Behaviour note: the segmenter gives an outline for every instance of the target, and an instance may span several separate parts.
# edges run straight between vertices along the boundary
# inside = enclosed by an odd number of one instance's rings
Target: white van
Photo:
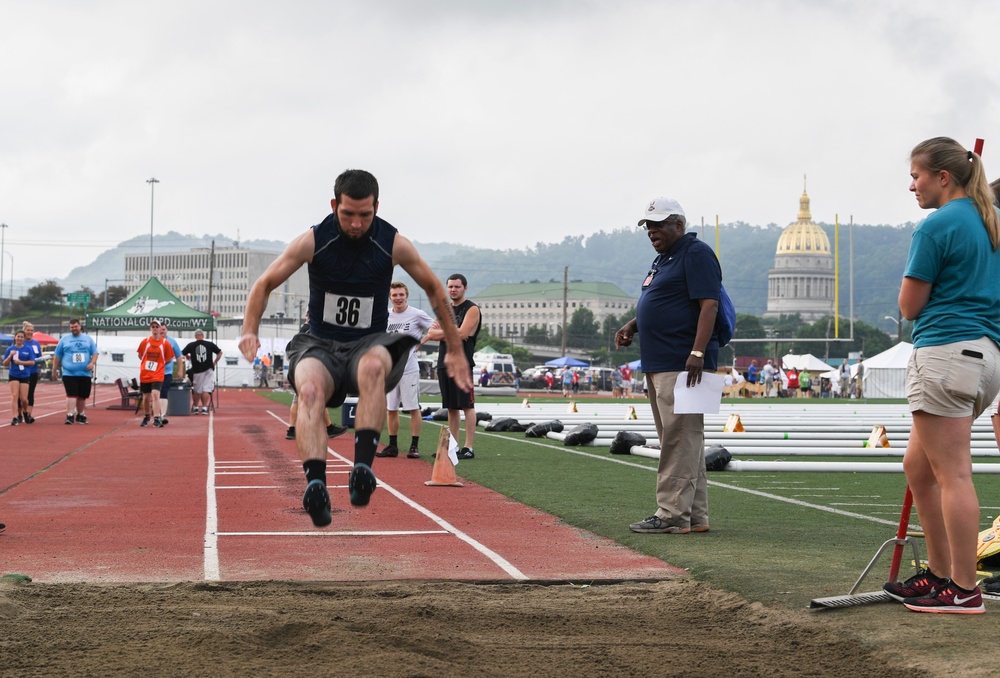
[[[482,372],[484,367],[489,375],[489,386],[515,386],[516,368],[513,357],[509,354],[476,352],[473,356],[474,361],[473,372],[474,384],[479,385]]]

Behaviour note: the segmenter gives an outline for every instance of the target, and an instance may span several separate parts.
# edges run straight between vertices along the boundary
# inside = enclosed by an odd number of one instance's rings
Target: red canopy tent
[[[57,345],[59,340],[45,333],[36,330],[34,333],[32,338],[36,341],[41,345]]]

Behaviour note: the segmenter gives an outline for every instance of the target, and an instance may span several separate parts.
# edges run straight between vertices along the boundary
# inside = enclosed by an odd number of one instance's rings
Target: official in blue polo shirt
[[[639,533],[683,534],[709,531],[704,452],[704,414],[673,414],[673,391],[679,373],[687,371],[687,387],[700,383],[703,371],[716,370],[719,345],[714,329],[721,291],[722,275],[719,261],[711,248],[697,239],[695,233],[685,233],[686,221],[684,210],[676,200],[660,197],[650,202],[638,226],[645,226],[650,241],[657,254],[643,282],[635,318],[624,325],[616,334],[616,346],[628,346],[637,332],[640,340],[640,355],[661,448],[656,491],[657,511],[647,519],[630,525],[630,530]]]

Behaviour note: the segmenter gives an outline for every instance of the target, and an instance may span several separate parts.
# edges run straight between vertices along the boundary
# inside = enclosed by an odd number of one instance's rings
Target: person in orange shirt
[[[160,393],[164,379],[166,363],[175,358],[174,352],[169,342],[164,339],[160,332],[160,322],[154,319],[150,324],[150,336],[141,341],[137,350],[140,360],[140,390],[143,395],[144,418],[139,426],[145,427],[149,424],[151,415],[153,416],[153,426],[159,428],[166,424],[166,419],[162,417]]]

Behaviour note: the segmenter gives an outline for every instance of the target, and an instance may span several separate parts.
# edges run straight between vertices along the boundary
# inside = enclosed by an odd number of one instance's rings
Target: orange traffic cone
[[[449,455],[449,449],[450,431],[446,426],[442,428],[432,471],[432,479],[424,483],[428,486],[440,486],[463,487],[462,483],[458,482],[454,466]]]

